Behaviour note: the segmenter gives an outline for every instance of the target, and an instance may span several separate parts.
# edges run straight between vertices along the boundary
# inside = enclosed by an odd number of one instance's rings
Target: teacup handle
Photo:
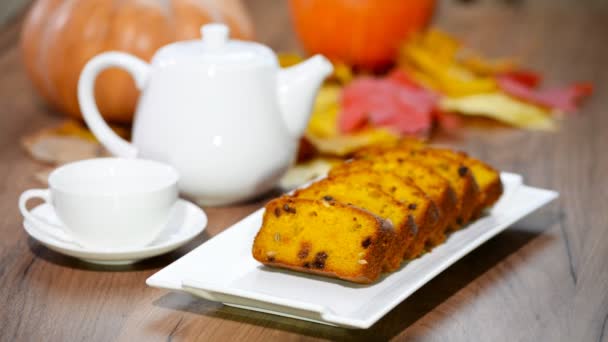
[[[78,244],[75,240],[68,235],[64,233],[63,228],[55,224],[46,221],[32,214],[26,207],[28,200],[35,198],[40,198],[45,202],[51,204],[50,191],[47,189],[30,189],[22,193],[19,199],[19,209],[22,215],[28,220],[29,220],[35,224],[39,230],[52,237],[60,241],[70,243],[74,243]],[[50,230],[49,227],[53,227]]]
[[[113,67],[119,67],[129,72],[134,79],[137,88],[141,90],[144,86],[147,79],[149,66],[145,61],[126,53],[113,51],[100,54],[91,59],[85,66],[80,75],[78,86],[78,100],[83,117],[88,126],[99,141],[114,155],[125,158],[135,158],[138,152],[136,147],[116,134],[106,123],[101,115],[95,102],[94,93],[95,81],[99,73],[108,68]]]

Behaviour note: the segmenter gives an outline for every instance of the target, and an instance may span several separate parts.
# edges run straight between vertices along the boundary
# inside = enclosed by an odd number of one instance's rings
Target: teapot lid
[[[218,23],[203,25],[201,28],[202,39],[176,42],[165,46],[159,49],[152,59],[152,64],[167,65],[182,63],[198,63],[211,64],[229,67],[270,65],[277,66],[278,64],[276,56],[273,51],[264,45],[252,42],[229,39],[229,29],[226,25]]]

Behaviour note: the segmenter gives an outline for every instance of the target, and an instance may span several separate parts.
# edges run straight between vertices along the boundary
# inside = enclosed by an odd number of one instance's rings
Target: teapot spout
[[[316,55],[296,65],[280,71],[278,77],[278,94],[279,106],[283,119],[290,134],[295,138],[300,137],[306,128],[310,117],[318,90],[324,80],[333,70],[333,64],[322,55]]]

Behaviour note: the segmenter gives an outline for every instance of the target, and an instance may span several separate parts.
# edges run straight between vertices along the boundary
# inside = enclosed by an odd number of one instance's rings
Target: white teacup
[[[167,224],[172,208],[178,197],[177,183],[179,176],[176,170],[170,166],[158,162],[140,159],[98,158],[66,164],[52,172],[49,177],[49,189],[33,189],[25,191],[19,198],[19,207],[22,215],[48,234],[62,240],[67,240],[55,233],[54,229],[62,229],[73,241],[84,247],[98,249],[126,249],[142,247],[152,242]],[[39,197],[53,206],[57,216],[63,224],[61,227],[54,226],[31,214],[26,207],[27,200]]]

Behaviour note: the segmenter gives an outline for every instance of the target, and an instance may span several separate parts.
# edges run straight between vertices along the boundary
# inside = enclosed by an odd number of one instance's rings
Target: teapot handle
[[[95,81],[99,73],[108,68],[113,67],[119,67],[129,72],[135,81],[137,88],[141,90],[144,86],[147,79],[149,67],[147,63],[140,59],[129,54],[120,52],[107,52],[98,55],[91,59],[85,66],[80,75],[78,86],[78,100],[83,117],[88,126],[97,139],[114,155],[125,158],[135,158],[138,152],[136,147],[116,134],[108,125],[104,120],[99,111],[95,102],[94,93]]]

